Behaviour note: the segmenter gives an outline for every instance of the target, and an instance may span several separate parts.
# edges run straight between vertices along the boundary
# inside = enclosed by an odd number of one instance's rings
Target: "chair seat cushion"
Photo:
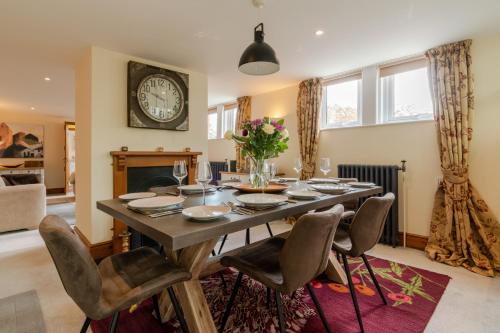
[[[142,247],[131,251],[111,256],[105,259],[99,264],[99,268],[102,278],[102,296],[104,300],[112,308],[124,309],[131,305],[148,298],[164,289],[178,282],[191,279],[191,274],[187,271],[174,264],[169,262],[154,250],[147,247]]]
[[[283,275],[280,268],[279,258],[280,252],[285,242],[285,239],[278,237],[274,237],[261,242],[249,245],[248,245],[235,255],[225,256],[221,259],[221,264],[226,267],[233,267],[245,274],[269,287],[276,289],[281,289],[283,282]]]
[[[349,253],[352,248],[352,243],[349,234],[349,224],[340,224],[335,234],[332,248],[336,251],[337,251],[343,254],[349,254]]]

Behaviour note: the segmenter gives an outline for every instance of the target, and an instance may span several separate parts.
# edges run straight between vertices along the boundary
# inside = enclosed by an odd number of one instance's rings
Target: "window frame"
[[[323,91],[322,96],[322,106],[320,112],[320,129],[342,128],[355,127],[362,126],[363,121],[362,100],[362,92],[363,80],[361,71],[356,71],[329,79],[322,82],[322,86]],[[357,121],[353,121],[339,122],[332,124],[328,124],[328,112],[327,89],[334,85],[352,81],[358,80],[357,89]]]
[[[207,136],[208,140],[216,140],[220,138],[219,131],[220,125],[219,127],[220,120],[219,113],[217,108],[211,107],[213,108],[209,108],[207,114]],[[209,137],[208,126],[208,118],[210,115],[211,114],[215,114],[216,116],[216,134],[215,138],[211,138]]]
[[[224,113],[227,111],[236,109],[236,112],[233,112],[231,121],[236,128],[236,120],[238,109],[238,103],[227,103],[225,104],[219,104],[215,106],[209,107],[207,115],[207,136],[208,140],[220,140],[224,138],[224,134],[228,129],[226,128],[225,119],[226,114]],[[217,115],[216,132],[217,133],[215,138],[208,138],[208,117],[211,113],[215,113]]]

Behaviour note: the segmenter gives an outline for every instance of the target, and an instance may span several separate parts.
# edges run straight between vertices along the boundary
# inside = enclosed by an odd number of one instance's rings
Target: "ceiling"
[[[241,95],[254,95],[292,85],[305,78],[329,75],[362,66],[417,53],[435,45],[456,40],[500,33],[500,0],[267,0],[264,9],[255,9],[248,0],[43,0],[6,0],[0,2],[0,110],[30,111],[30,107],[35,107],[37,112],[68,117],[74,116],[74,65],[86,47],[93,45],[173,65],[207,73],[209,82],[209,105],[230,101]],[[253,27],[261,21],[265,23],[266,41],[273,46],[281,63],[281,72],[263,77],[251,77],[237,72],[237,64],[242,51],[253,40]],[[318,38],[314,32],[320,28],[326,33]],[[52,79],[48,82],[43,79],[47,76]]]

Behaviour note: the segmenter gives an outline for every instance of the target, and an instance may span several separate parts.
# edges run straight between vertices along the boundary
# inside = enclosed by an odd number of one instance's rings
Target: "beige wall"
[[[8,122],[34,125],[42,125],[44,128],[44,157],[45,179],[45,184],[47,188],[64,188],[65,179],[64,164],[64,146],[65,142],[64,125],[65,121],[71,121],[68,119],[47,115],[40,114],[35,112],[20,112],[6,111],[0,110],[0,122]],[[0,164],[10,165],[23,162],[25,159],[0,159]]]
[[[193,151],[200,151],[207,155],[207,79],[206,75],[191,71],[94,47],[85,55],[76,70],[76,105],[78,133],[77,138],[77,164],[79,171],[85,163],[88,170],[77,173],[77,225],[93,243],[111,239],[111,217],[95,209],[95,201],[112,198],[112,172],[110,151],[119,150],[121,146],[128,146],[130,151],[139,150],[152,150],[162,145],[166,150],[179,151],[189,146]],[[131,128],[127,127],[127,62],[132,60],[184,72],[189,74],[189,93],[190,115],[189,131],[169,131]],[[87,190],[79,186],[83,183]]]
[[[235,160],[235,147],[233,142],[228,140],[222,139],[215,139],[211,140],[208,140],[208,156],[210,161],[225,161],[226,159],[231,160]]]
[[[428,235],[428,231],[434,196],[438,180],[441,175],[437,144],[435,123],[431,121],[327,130],[320,132],[320,145],[318,157],[330,157],[335,170],[332,174],[336,174],[336,164],[341,163],[398,164],[403,159],[408,160],[408,171],[406,175],[407,196],[408,232],[421,235]],[[474,39],[472,50],[473,70],[475,77],[476,112],[473,125],[474,131],[472,144],[470,177],[473,183],[483,196],[495,214],[500,218],[500,175],[497,170],[500,162],[500,36]],[[284,89],[252,97],[252,118],[264,116],[284,117],[291,134],[290,149],[277,160],[279,167],[289,175],[296,175],[292,168],[294,158],[299,157],[296,129],[296,101],[298,85]],[[212,147],[211,151],[215,151],[218,147]]]

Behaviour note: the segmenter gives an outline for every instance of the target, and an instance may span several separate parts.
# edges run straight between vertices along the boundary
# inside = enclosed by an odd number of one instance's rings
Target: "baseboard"
[[[406,235],[406,245],[407,247],[416,249],[420,250],[424,250],[428,240],[428,237],[409,233],[408,233]],[[399,245],[402,246],[403,244],[404,237],[402,232],[400,232],[399,235]]]
[[[46,190],[46,194],[49,195],[60,194],[64,194],[65,192],[65,188],[47,188]]]
[[[90,242],[82,232],[75,226],[74,229],[75,232],[89,250],[94,260],[98,261],[109,256],[113,254],[113,244],[111,240],[94,244],[90,243]]]

